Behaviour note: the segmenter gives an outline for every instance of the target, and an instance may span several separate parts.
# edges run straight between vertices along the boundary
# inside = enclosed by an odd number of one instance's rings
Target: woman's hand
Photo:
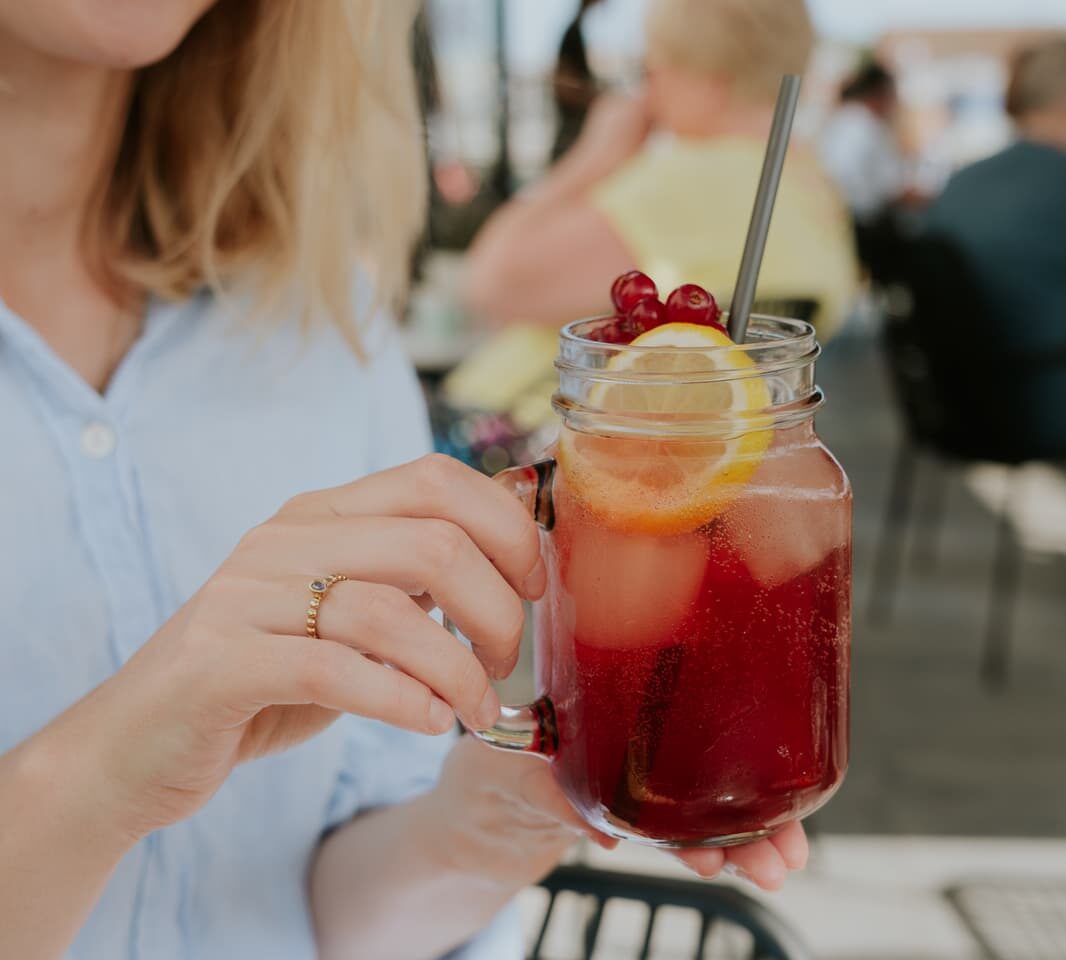
[[[500,705],[488,679],[511,671],[523,624],[522,598],[539,598],[546,586],[535,525],[520,504],[498,484],[446,457],[431,456],[348,485],[294,498],[267,522],[249,532],[212,578],[120,671],[46,730],[49,742],[92,757],[119,823],[136,836],[192,814],[218,789],[236,763],[298,743],[328,725],[340,710],[414,730],[437,735],[453,728],[456,714],[468,725],[481,728],[496,721]],[[311,579],[342,573],[350,579],[333,585],[319,607],[318,640],[305,635]],[[438,603],[472,642],[473,653],[425,613]]]
[[[445,826],[433,831],[432,842],[436,845],[430,857],[446,874],[475,875],[513,892],[547,874],[580,836],[585,835],[609,850],[619,842],[595,830],[581,819],[556,784],[547,762],[537,757],[494,750],[471,736],[463,737],[450,752],[440,778],[434,789],[416,802],[422,806],[424,821]]]
[[[773,891],[781,888],[789,872],[803,869],[807,862],[809,850],[804,828],[799,821],[793,821],[770,837],[747,844],[723,848],[697,848],[673,851],[673,855],[684,865],[703,878],[712,878],[723,872],[746,879],[764,890]]]
[[[593,829],[578,816],[563,794],[543,759],[493,750],[468,736],[451,751],[438,786],[422,800],[433,823],[448,825],[434,832],[438,861],[446,871],[478,875],[515,889],[536,881],[549,872],[578,837],[583,833],[608,850],[619,842]],[[809,853],[803,825],[795,821],[769,838],[744,846],[679,850],[671,854],[700,877],[711,878],[724,871],[741,876],[768,891],[780,888],[790,871],[804,868]]]

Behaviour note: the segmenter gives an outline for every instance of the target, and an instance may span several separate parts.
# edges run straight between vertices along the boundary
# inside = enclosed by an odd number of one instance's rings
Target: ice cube
[[[851,530],[850,488],[840,468],[823,447],[815,441],[798,443],[785,437],[776,441],[748,484],[723,518],[728,539],[736,548],[755,579],[767,587],[779,585],[813,568],[831,552],[848,544]]]
[[[568,549],[560,559],[560,574],[567,597],[567,615],[573,617],[577,635],[586,644],[616,648],[657,645],[669,641],[680,624],[691,612],[705,574],[708,558],[708,544],[700,533],[661,537],[609,529],[592,523],[574,523],[570,530]]]

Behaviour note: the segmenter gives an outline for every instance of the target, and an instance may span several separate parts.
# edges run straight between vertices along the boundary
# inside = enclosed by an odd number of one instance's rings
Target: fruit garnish
[[[715,325],[724,330],[719,321],[721,312],[715,299],[707,290],[696,284],[688,283],[677,288],[669,296],[666,302],[667,321],[673,323],[688,323],[704,325]]]
[[[611,528],[664,536],[692,531],[711,521],[735,500],[762,461],[774,433],[765,411],[771,400],[766,381],[756,373],[754,360],[717,327],[668,322],[636,337],[631,347],[610,358],[606,370],[618,374],[634,373],[633,378],[599,382],[589,392],[588,406],[620,414],[636,424],[640,419],[707,418],[708,435],[668,437],[633,434],[608,436],[563,430],[559,443],[559,460],[573,495],[603,524]],[[687,376],[718,371],[736,373],[727,379],[685,382]],[[641,375],[655,375],[657,379],[641,379]]]
[[[638,336],[667,322],[667,308],[655,297],[645,297],[629,310],[626,317]]]
[[[634,340],[636,336],[643,332],[643,328],[636,325],[627,316],[614,316],[601,321],[594,327],[583,333],[584,339],[596,342],[617,345],[628,345]]]
[[[611,298],[617,313],[625,315],[642,300],[648,297],[658,298],[658,290],[651,278],[639,271],[633,270],[619,276],[612,285],[611,292]]]
[[[625,318],[616,316],[604,319],[583,333],[584,338],[591,341],[601,343],[627,343],[632,341],[623,339],[621,325]]]

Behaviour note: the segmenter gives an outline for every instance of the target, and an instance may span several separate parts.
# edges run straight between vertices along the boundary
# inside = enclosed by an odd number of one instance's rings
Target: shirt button
[[[80,442],[81,451],[87,457],[94,459],[103,459],[112,453],[116,444],[116,436],[114,430],[106,423],[95,421],[85,425],[81,431]]]

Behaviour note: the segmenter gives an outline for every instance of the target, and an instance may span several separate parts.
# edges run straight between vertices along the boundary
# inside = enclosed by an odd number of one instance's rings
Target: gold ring
[[[313,639],[319,639],[317,625],[320,605],[325,595],[334,584],[349,579],[344,575],[337,574],[322,578],[315,579],[308,585],[312,595],[306,617],[306,634]]]

